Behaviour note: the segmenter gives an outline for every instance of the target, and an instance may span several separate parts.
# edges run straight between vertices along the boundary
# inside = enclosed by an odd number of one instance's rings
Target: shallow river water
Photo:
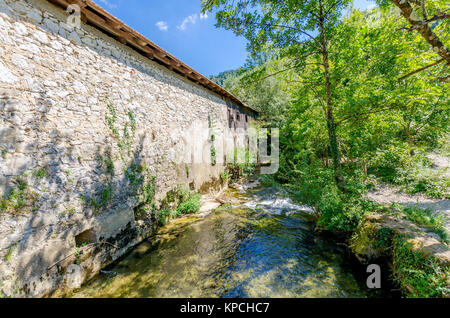
[[[160,230],[156,238],[140,245],[118,263],[104,271],[94,279],[72,295],[72,297],[369,297],[381,296],[365,287],[365,277],[356,274],[355,265],[350,260],[345,248],[337,244],[330,238],[324,237],[314,232],[314,223],[311,209],[296,204],[273,189],[248,190],[246,193],[236,194],[241,203],[219,209],[204,218],[189,217],[177,220]]]

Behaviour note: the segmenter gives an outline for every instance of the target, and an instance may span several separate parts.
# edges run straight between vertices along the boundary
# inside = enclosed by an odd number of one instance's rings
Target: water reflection
[[[194,218],[180,219],[160,231],[159,238],[161,242],[155,250],[149,243],[142,244],[115,266],[99,276],[71,296],[74,297],[365,297],[367,290],[354,277],[342,249],[333,242],[319,236],[313,231],[314,223],[311,217],[312,209],[296,204],[272,189],[250,191],[240,195],[248,202],[238,205],[221,209],[201,220]]]

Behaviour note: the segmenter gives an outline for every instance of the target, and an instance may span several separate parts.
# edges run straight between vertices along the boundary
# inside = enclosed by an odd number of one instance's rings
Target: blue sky
[[[223,71],[235,69],[243,65],[247,57],[246,40],[242,37],[237,37],[230,31],[215,28],[215,14],[201,15],[201,7],[200,0],[93,0],[99,5],[131,27],[145,36],[155,43],[199,72],[206,76],[215,75]],[[355,0],[354,7],[364,9],[374,4],[367,0]]]

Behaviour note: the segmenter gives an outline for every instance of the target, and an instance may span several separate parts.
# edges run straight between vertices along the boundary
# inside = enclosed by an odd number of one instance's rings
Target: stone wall
[[[196,189],[219,178],[224,169],[221,152],[217,164],[199,162],[187,163],[179,158],[187,153],[183,147],[191,142],[188,135],[210,148],[211,126],[217,133],[234,134],[234,126],[247,127],[246,114],[241,113],[238,124],[230,123],[230,112],[235,122],[237,108],[217,94],[174,73],[84,23],[79,30],[66,25],[67,13],[43,0],[0,0],[0,193],[3,197],[0,213],[0,296],[38,297],[61,294],[77,287],[152,233],[154,229],[154,215],[135,216],[136,207],[142,202],[142,186],[155,187],[155,203],[180,184],[187,184]],[[81,255],[76,250],[81,245],[95,243]]]

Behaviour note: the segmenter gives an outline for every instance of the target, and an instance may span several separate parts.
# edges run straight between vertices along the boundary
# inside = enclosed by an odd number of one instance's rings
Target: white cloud
[[[162,21],[160,21],[155,24],[158,28],[158,29],[162,31],[166,31],[168,30],[168,26],[166,22]]]
[[[188,24],[195,24],[197,21],[198,16],[196,13],[185,18],[180,26],[177,27],[181,30],[186,30]]]
[[[96,0],[101,3],[107,7],[111,9],[117,8],[117,5],[113,3],[108,0]]]
[[[203,14],[202,12],[200,15],[200,19],[203,20],[203,19],[207,19],[208,17],[207,13]]]
[[[377,5],[373,3],[372,3],[368,5],[367,10],[369,10],[374,9]]]

